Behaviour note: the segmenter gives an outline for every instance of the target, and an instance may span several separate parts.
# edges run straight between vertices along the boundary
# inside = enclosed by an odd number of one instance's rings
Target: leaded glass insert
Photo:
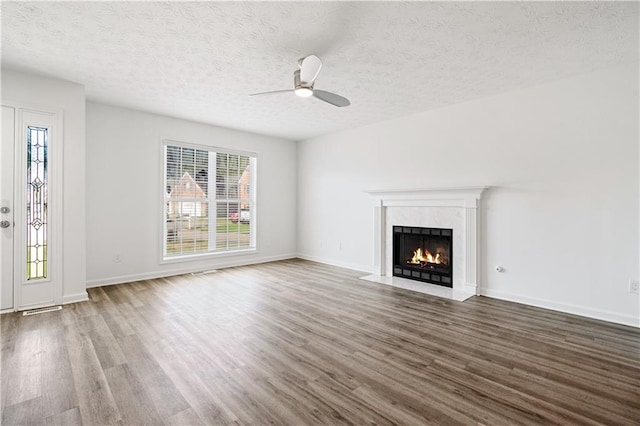
[[[47,275],[47,254],[48,208],[48,129],[39,127],[27,126],[27,186],[26,190],[27,232],[27,280],[45,279]]]

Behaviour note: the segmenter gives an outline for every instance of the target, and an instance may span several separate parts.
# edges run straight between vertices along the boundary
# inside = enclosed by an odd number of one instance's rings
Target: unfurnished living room
[[[249,2],[1,1],[0,289],[2,425],[336,425],[340,424],[459,425],[581,424],[638,425],[640,421],[640,139],[639,2]]]

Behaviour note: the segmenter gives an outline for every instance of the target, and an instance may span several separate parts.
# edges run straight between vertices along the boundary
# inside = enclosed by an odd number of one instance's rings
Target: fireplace
[[[452,261],[453,257],[452,246],[453,229],[429,228],[405,226],[393,226],[393,275],[400,277],[431,283],[448,287],[453,287],[452,272]]]
[[[374,219],[373,234],[374,259],[372,274],[362,278],[380,284],[393,286],[462,302],[472,295],[479,294],[479,250],[482,245],[479,219],[482,195],[488,187],[484,186],[471,187],[410,189],[386,189],[365,191],[372,196],[373,215]],[[400,255],[394,251],[394,225],[406,225],[399,228],[425,227],[446,229],[451,232],[449,274],[437,274],[405,264],[408,259],[397,260]],[[424,284],[435,276],[441,280],[431,285]],[[420,273],[421,281],[417,281],[412,272]],[[413,257],[414,248],[409,254],[409,258]],[[423,272],[430,275],[422,277]]]

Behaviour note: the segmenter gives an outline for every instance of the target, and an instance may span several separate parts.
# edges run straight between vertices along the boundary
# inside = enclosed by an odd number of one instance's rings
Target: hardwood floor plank
[[[206,424],[231,424],[237,419],[233,413],[209,388],[205,382],[205,376],[200,373],[200,369],[206,367],[191,358],[191,349],[179,345],[173,346],[166,345],[154,347],[154,352],[159,364],[199,418]]]
[[[116,337],[129,336],[135,334],[135,333],[128,321],[124,318],[114,303],[109,298],[106,292],[101,288],[90,288],[88,291],[90,298],[98,300],[97,302],[91,302],[99,305],[100,312],[111,333]]]
[[[637,411],[638,407],[619,402],[609,397],[603,397],[597,394],[576,389],[563,383],[555,381],[518,369],[513,369],[510,374],[510,383],[513,387],[548,401],[553,401],[558,405],[587,417],[604,423],[611,422],[622,424]],[[554,389],[550,393],[549,389]]]
[[[638,424],[640,417],[640,329],[483,297],[457,302],[359,280],[362,273],[298,259],[225,269],[206,275],[184,275],[89,289],[90,301],[64,306],[63,311],[26,317],[11,313],[0,317],[2,356],[2,424],[129,425],[133,424],[298,425],[351,424],[483,424],[487,425],[544,424]]]
[[[19,322],[20,313],[8,313],[0,316],[0,336],[2,336],[1,344],[3,357],[14,350],[16,338],[18,336],[19,326]]]
[[[3,349],[2,370],[2,406],[11,406],[40,397],[42,389],[42,351],[41,328],[44,324],[43,317],[33,316],[31,317],[20,317],[16,325],[18,330],[13,346],[6,345],[7,351]],[[22,315],[17,313],[12,315]]]
[[[457,411],[465,414],[466,418],[457,418],[457,420],[466,423],[474,421],[486,424],[497,424],[504,423],[507,419],[515,423],[526,420],[534,423],[540,419],[534,416],[528,416],[526,412],[497,402],[471,389],[450,383],[438,381],[436,376],[430,374],[427,367],[431,364],[423,364],[422,368],[413,367],[409,369],[405,368],[403,363],[388,357],[377,359],[362,353],[355,353],[352,358],[357,362],[387,377],[389,381],[396,380],[402,382],[403,386],[419,393],[429,395],[429,399],[424,405],[429,411],[440,412],[449,419],[456,419]]]
[[[279,395],[280,400],[295,410],[300,417],[305,419],[305,424],[355,424],[348,420],[343,414],[323,396],[313,392],[309,381],[288,371],[284,371],[279,374],[268,379],[264,384]]]
[[[256,383],[267,392],[277,399],[279,404],[286,407],[300,419],[296,424],[307,425],[316,425],[327,424],[333,416],[326,414],[331,410],[330,406],[326,404],[316,396],[311,394],[308,382],[301,383],[299,382],[291,382],[284,372],[264,380],[260,380]]]
[[[358,396],[363,401],[367,401],[378,409],[382,411],[393,420],[393,424],[413,424],[417,425],[436,424],[441,424],[462,425],[466,423],[450,418],[446,419],[439,410],[433,411],[424,409],[422,413],[418,413],[412,409],[407,409],[408,406],[412,406],[416,403],[415,396],[404,392],[394,392],[390,394],[384,389],[374,390],[370,385],[363,385],[354,391],[354,395]],[[460,417],[467,418],[462,413],[458,413]]]
[[[82,418],[78,407],[75,407],[68,410],[58,414],[46,417],[45,422],[46,426],[82,426]]]
[[[534,413],[539,419],[541,423],[562,425],[567,424],[600,424],[596,421],[585,417],[578,413],[566,409],[561,406],[527,393],[522,392],[515,388],[487,378],[483,374],[479,374],[438,361],[436,361],[427,368],[431,374],[440,379],[455,383],[477,392],[482,392],[492,399],[506,407],[511,407],[529,413]]]
[[[31,399],[7,406],[2,408],[2,419],[1,424],[9,426],[18,425],[23,425],[27,426],[34,425],[39,425],[44,423],[44,419],[42,407],[42,397],[38,397]]]
[[[253,377],[243,368],[239,368],[229,373],[229,377],[241,388],[250,395],[253,400],[267,411],[270,419],[274,422],[292,425],[303,424],[303,418],[296,413],[296,411],[291,409],[288,405],[281,402],[280,398],[261,387],[258,382],[262,379],[257,379]]]
[[[73,377],[75,390],[78,399],[81,416],[84,425],[103,425],[114,424],[119,421],[121,417],[96,353],[91,341],[78,322],[73,322],[65,327],[65,339]]]
[[[101,365],[105,370],[115,366],[125,364],[126,359],[119,346],[115,337],[111,331],[107,323],[102,315],[98,315],[87,318],[83,323],[87,336],[90,338]]]
[[[127,364],[122,364],[111,367],[105,370],[105,375],[121,417],[122,423],[131,425],[154,424],[160,424],[162,419],[151,399],[148,395],[145,388],[131,371]]]
[[[137,335],[119,338],[118,342],[122,351],[126,356],[129,371],[134,375],[146,392],[155,406],[161,418],[166,418],[186,409],[190,408],[174,384],[158,364],[154,357],[141,342]]]
[[[65,331],[61,311],[39,314],[45,320],[41,327],[42,353],[42,391],[43,413],[44,417],[54,416],[78,406],[78,402],[70,360],[65,339]]]
[[[193,409],[189,408],[175,414],[167,419],[164,424],[170,425],[193,426],[204,425]]]

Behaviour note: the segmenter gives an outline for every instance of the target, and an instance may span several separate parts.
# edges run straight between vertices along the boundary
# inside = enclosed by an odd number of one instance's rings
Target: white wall
[[[481,278],[482,292],[487,295],[639,326],[639,297],[628,292],[629,279],[639,279],[639,242],[638,65],[605,70],[322,137],[298,143],[298,252],[305,257],[370,272],[373,264],[373,207],[364,190],[482,185],[493,185],[483,206]],[[505,273],[494,272],[496,264],[505,267]]]
[[[86,299],[85,280],[86,275],[85,246],[86,237],[85,229],[85,86],[65,81],[43,77],[7,69],[2,69],[2,100],[12,106],[38,108],[42,108],[54,111],[62,109],[64,118],[63,209],[63,304]]]
[[[207,270],[225,266],[246,264],[292,257],[296,254],[296,146],[294,142],[121,108],[87,102],[87,272],[88,286],[116,283],[193,271]],[[255,254],[218,257],[203,260],[161,264],[162,176],[161,142],[163,138],[192,143],[254,152],[258,153],[257,244],[258,250]],[[113,259],[115,253],[120,253],[121,262],[114,264]]]

